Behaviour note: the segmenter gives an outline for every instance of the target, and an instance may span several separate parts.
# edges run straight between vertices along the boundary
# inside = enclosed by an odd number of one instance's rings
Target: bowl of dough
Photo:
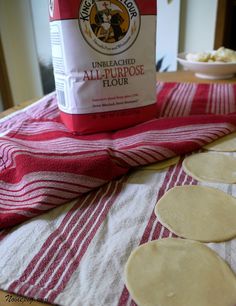
[[[236,72],[236,51],[223,47],[216,50],[196,53],[180,53],[177,58],[178,62],[183,66],[185,70],[189,70],[194,72],[196,76],[200,78],[211,79],[228,79],[233,77]]]

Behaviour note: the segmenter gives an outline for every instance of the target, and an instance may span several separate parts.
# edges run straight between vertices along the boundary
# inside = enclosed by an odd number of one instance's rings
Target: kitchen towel
[[[122,130],[106,133],[101,133],[84,136],[80,136],[70,133],[61,122],[57,106],[55,93],[50,94],[31,106],[25,109],[5,118],[0,121],[0,229],[14,226],[85,194],[113,180],[121,177],[137,166],[150,164],[199,149],[206,144],[220,137],[236,130],[236,84],[202,84],[180,83],[166,83],[158,82],[157,87],[157,109],[156,118],[141,124]]]

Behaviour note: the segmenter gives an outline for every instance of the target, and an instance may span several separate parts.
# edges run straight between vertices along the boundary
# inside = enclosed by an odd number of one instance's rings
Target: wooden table
[[[13,107],[6,110],[0,113],[0,119],[10,114],[16,112],[14,111],[20,110],[24,108],[29,105],[38,100],[39,99],[34,98],[36,99],[32,99],[18,104]]]
[[[222,80],[213,80],[197,78],[192,72],[182,70],[180,71],[175,72],[157,73],[157,81],[170,82],[184,82],[203,83],[236,83],[236,76],[235,74],[234,78]]]
[[[157,73],[157,81],[170,82],[184,82],[205,83],[236,83],[236,75],[234,78],[227,80],[214,80],[200,79],[194,76],[195,75],[191,72],[183,71],[176,71],[178,72],[173,72]],[[0,290],[0,306],[5,306],[7,305],[12,306],[29,305],[34,306],[49,305],[47,304],[42,303],[35,301],[29,300],[24,300],[17,302],[9,302],[5,299],[8,295],[13,298],[11,300],[17,296]],[[2,118],[8,115],[33,103],[36,100],[31,100],[19,104],[16,106],[1,113],[0,114],[0,118]]]

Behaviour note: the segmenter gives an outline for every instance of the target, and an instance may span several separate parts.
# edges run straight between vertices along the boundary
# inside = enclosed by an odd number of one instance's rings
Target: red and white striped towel
[[[67,131],[60,119],[54,94],[49,95],[35,104],[0,121],[0,229],[13,226],[69,201],[127,173],[130,168],[152,163],[195,150],[219,137],[232,132],[236,130],[236,85],[228,84],[223,84],[157,83],[157,119],[120,131],[83,136],[76,136]]]
[[[204,144],[235,130],[236,115],[228,112],[234,111],[236,102],[235,85],[211,85],[169,84],[159,83],[157,87],[159,118],[138,126],[118,132],[79,137],[69,134],[60,123],[53,95],[46,98],[29,108],[1,121],[1,153],[4,158],[5,169],[1,174],[1,209],[4,222],[23,221],[25,215],[19,220],[19,211],[37,215],[49,207],[49,203],[57,207],[13,228],[0,231],[0,288],[31,298],[65,306],[135,306],[124,284],[123,273],[124,266],[133,248],[148,241],[174,235],[159,223],[153,212],[157,200],[169,189],[177,185],[199,184],[182,170],[182,161],[166,170],[152,171],[142,168],[123,176],[132,167],[146,164],[200,148]],[[236,273],[236,239],[228,242],[208,245],[219,253]],[[232,185],[210,184],[236,197],[236,189]],[[79,198],[64,205],[59,205],[79,194]],[[17,211],[11,215],[7,210],[12,208]],[[188,110],[186,114],[182,106],[182,100]],[[167,116],[171,110],[174,117]],[[219,109],[221,114],[214,115]],[[85,192],[94,188],[91,192]],[[104,185],[99,188],[94,187]]]
[[[183,172],[180,160],[178,164],[162,171],[138,170],[128,176],[109,183],[100,188],[80,197],[77,201],[59,207],[17,227],[5,233],[0,242],[0,288],[30,298],[46,301],[52,304],[67,306],[136,306],[124,285],[124,266],[132,250],[140,244],[156,239],[172,236],[176,237],[160,224],[153,211],[157,200],[170,188],[179,185],[197,184],[197,182]],[[236,273],[236,239],[223,243],[209,245],[215,249],[228,263]],[[226,184],[221,185],[211,184],[236,197],[236,189]]]

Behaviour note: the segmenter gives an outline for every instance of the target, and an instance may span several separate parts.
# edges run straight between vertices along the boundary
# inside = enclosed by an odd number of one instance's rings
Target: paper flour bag
[[[155,62],[156,0],[104,0],[51,0],[49,4],[52,53],[58,103],[62,120],[71,131],[82,134],[124,128],[155,117],[156,93],[155,89],[156,83]]]

